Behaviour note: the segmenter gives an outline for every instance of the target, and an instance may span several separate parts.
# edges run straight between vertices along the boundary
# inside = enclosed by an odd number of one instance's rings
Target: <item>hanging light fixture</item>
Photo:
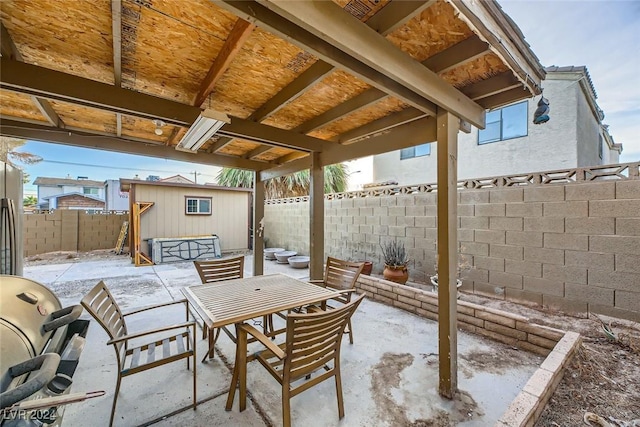
[[[155,134],[159,136],[161,136],[163,133],[163,129],[161,128],[167,124],[161,120],[157,119],[151,120],[156,127],[156,128],[154,131]]]
[[[546,123],[550,118],[548,114],[550,110],[549,104],[549,100],[543,96],[541,92],[541,97],[537,104],[538,106],[534,113],[533,124],[539,124]]]

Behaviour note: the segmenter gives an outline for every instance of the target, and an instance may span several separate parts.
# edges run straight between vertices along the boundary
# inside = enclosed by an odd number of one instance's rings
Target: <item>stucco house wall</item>
[[[554,170],[617,163],[621,145],[615,144],[601,123],[593,89],[585,67],[569,67],[575,71],[549,72],[543,84],[545,97],[549,99],[551,111],[549,122],[535,126],[532,121],[540,96],[528,100],[527,136],[478,145],[478,129],[473,127],[469,134],[459,132],[458,137],[458,178],[464,179],[518,174],[536,170]],[[400,150],[373,156],[373,182],[395,181],[402,186],[437,181],[437,144],[431,143],[431,155],[400,160]],[[603,140],[603,156],[598,155],[600,136]]]

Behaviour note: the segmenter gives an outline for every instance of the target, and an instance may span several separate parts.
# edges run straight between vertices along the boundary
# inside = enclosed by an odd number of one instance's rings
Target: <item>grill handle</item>
[[[51,314],[52,320],[48,322],[43,323],[42,327],[44,332],[49,332],[63,326],[69,324],[79,318],[83,310],[82,306],[78,305],[73,305],[54,312]]]
[[[15,378],[26,373],[38,370],[37,374],[29,379],[24,383],[17,387],[4,392],[0,394],[0,408],[7,408],[39,391],[54,377],[60,361],[60,356],[55,353],[47,353],[33,358],[9,368],[7,373],[11,378]]]

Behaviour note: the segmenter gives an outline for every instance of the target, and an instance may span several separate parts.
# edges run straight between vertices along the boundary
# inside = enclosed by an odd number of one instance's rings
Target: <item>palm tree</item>
[[[27,142],[26,140],[2,136],[0,136],[0,160],[19,169],[23,169],[20,165],[15,163],[30,164],[38,163],[43,160],[40,156],[25,152],[15,151]],[[23,171],[23,180],[25,183],[29,181],[29,174]]]
[[[305,196],[309,194],[309,185],[310,181],[309,170],[305,170],[284,176],[265,181],[265,195],[267,199],[283,198]],[[324,168],[324,193],[342,192],[346,191],[348,180],[348,173],[344,164],[334,164]],[[217,180],[220,185],[235,187],[252,188],[253,184],[253,172],[251,171],[229,168],[223,168],[217,176]]]

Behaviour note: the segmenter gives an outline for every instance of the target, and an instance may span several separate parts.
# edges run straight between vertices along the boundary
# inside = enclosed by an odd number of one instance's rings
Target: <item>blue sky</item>
[[[574,66],[587,65],[598,96],[598,104],[605,113],[604,123],[610,125],[610,131],[616,142],[624,144],[620,162],[640,161],[640,67],[640,1],[634,0],[551,0],[498,0],[503,9],[519,26],[543,66]],[[46,143],[28,142],[22,150],[43,156],[44,161],[38,164],[25,167],[32,180],[39,176],[55,177],[84,176],[96,180],[132,178],[137,174],[143,179],[150,174],[165,177],[180,174],[193,180],[195,170],[198,183],[213,182],[219,168],[209,166],[78,148]],[[30,183],[25,185],[25,194],[35,194],[35,187]],[[553,121],[553,104],[551,99],[551,118]]]

